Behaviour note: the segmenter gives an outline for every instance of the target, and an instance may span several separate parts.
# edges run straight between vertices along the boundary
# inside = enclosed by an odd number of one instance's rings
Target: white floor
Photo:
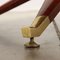
[[[17,12],[18,13],[14,12],[9,12],[2,15],[0,15],[0,60],[60,60],[60,48],[59,43],[60,45],[59,39],[56,33],[53,23],[50,24],[40,37],[36,37],[35,40],[36,42],[40,44],[40,49],[25,49],[24,47],[24,43],[25,43],[30,40],[26,38],[23,38],[21,31],[21,28],[24,26],[30,26],[35,17],[37,13],[37,11],[35,12],[19,12],[21,13]],[[58,27],[60,27],[59,21],[60,20],[59,16],[59,14],[55,19],[58,24],[57,23]]]

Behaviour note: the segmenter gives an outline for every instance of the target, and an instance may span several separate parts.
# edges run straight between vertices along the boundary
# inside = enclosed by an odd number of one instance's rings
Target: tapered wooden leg
[[[60,0],[45,0],[36,17],[31,26],[31,27],[24,27],[24,28],[22,28],[22,34],[23,34],[23,37],[30,38],[30,42],[26,44],[25,44],[25,47],[29,47],[29,48],[36,48],[40,46],[37,43],[34,42],[34,38],[33,37],[37,37],[40,36],[47,27],[54,19],[59,12],[60,10]],[[32,37],[32,38],[31,38]]]

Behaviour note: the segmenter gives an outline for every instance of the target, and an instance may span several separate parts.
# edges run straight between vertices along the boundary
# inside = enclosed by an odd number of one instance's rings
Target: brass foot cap
[[[34,43],[29,42],[23,45],[27,48],[39,48],[41,46],[37,44],[38,43],[32,42]]]

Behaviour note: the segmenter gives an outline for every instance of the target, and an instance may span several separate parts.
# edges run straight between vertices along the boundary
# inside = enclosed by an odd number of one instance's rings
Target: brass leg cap
[[[27,48],[39,48],[40,46],[40,45],[34,42],[29,42],[23,45]]]

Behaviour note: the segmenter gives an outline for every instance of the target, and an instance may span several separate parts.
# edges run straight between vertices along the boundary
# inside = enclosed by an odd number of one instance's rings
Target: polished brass
[[[46,28],[50,24],[50,20],[48,16],[47,17],[41,16],[35,18],[35,20],[34,20],[33,24],[31,25],[31,27],[24,27],[22,28],[22,34],[23,34],[23,37],[26,37],[26,38],[37,37],[41,35],[41,34]],[[40,26],[36,27],[37,24]],[[44,20],[42,18],[46,18]],[[37,21],[41,20],[40,22]],[[42,21],[43,20],[43,21]],[[41,22],[41,23],[40,22]],[[40,24],[39,23],[40,23]]]

